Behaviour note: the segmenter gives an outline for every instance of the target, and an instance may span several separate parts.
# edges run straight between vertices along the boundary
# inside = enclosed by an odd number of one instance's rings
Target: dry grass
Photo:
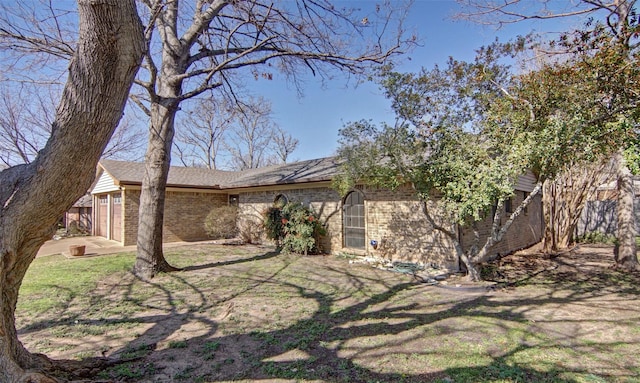
[[[19,337],[30,350],[57,358],[82,359],[86,365],[103,355],[118,362],[107,368],[81,368],[67,373],[67,379],[140,382],[303,381],[332,382],[515,382],[536,381],[559,382],[638,382],[640,374],[640,276],[625,274],[609,269],[611,248],[591,247],[550,260],[533,253],[502,259],[498,267],[489,267],[486,272],[498,283],[468,284],[455,277],[436,287],[417,283],[409,276],[378,270],[330,256],[304,257],[272,253],[270,248],[203,245],[177,249],[166,256],[175,265],[186,267],[185,271],[159,276],[150,283],[139,281],[126,271],[133,262],[133,254],[80,259],[38,258],[25,281],[18,310]],[[57,281],[56,275],[74,275],[78,268],[97,270],[89,282]],[[49,296],[45,304],[31,305],[35,297]]]

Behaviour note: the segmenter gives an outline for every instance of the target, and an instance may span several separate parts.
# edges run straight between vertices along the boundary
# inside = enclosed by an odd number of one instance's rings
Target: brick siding
[[[166,194],[163,233],[163,242],[194,241],[208,239],[204,226],[204,220],[213,207],[226,206],[228,199],[227,194],[192,192],[180,192],[168,191]],[[126,190],[123,197],[124,211],[124,225],[125,229],[123,241],[125,246],[136,244],[140,195],[140,190]]]
[[[510,253],[514,251],[528,247],[540,241],[542,237],[543,226],[542,213],[542,198],[538,194],[531,202],[525,211],[513,223],[503,238],[503,240],[491,248],[490,253],[498,253],[502,255]],[[492,221],[491,212],[488,212],[486,218],[478,224],[482,246],[482,240],[488,238],[491,230]],[[462,230],[462,243],[465,250],[473,243],[473,234],[472,229],[468,227]],[[512,198],[512,209],[514,210],[521,204],[525,197],[524,191],[516,191],[516,193]],[[503,213],[501,220],[503,222],[507,219],[510,214]]]
[[[419,262],[452,271],[459,270],[459,263],[455,253],[453,241],[441,232],[434,229],[425,217],[419,201],[410,187],[402,187],[394,191],[364,187],[358,189],[365,195],[365,250],[344,248],[342,237],[342,199],[335,190],[328,188],[287,189],[255,192],[247,192],[239,194],[240,220],[251,220],[257,223],[262,222],[264,211],[272,205],[278,195],[284,194],[290,202],[300,202],[312,208],[319,216],[327,230],[327,236],[322,240],[321,249],[329,253],[338,253],[343,252],[364,255],[375,255],[395,261],[404,261]],[[541,200],[538,196],[532,203],[527,210],[513,225],[501,243],[495,246],[492,251],[503,253],[526,247],[540,240],[542,232],[541,209]],[[524,198],[522,192],[518,192],[514,198],[513,205],[514,209]],[[463,230],[463,244],[470,244],[469,230]],[[487,235],[491,225],[485,221],[481,226],[483,235]],[[437,221],[438,215],[433,204],[430,208]],[[377,241],[378,245],[375,249],[370,244],[371,239]],[[446,225],[441,219],[437,224]]]

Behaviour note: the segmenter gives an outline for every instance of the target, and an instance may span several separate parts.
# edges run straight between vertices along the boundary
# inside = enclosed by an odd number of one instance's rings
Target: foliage
[[[277,244],[281,244],[284,251],[302,254],[314,253],[319,251],[318,244],[319,237],[326,234],[326,232],[316,214],[309,208],[304,206],[298,202],[289,202],[281,208],[275,206],[268,209],[265,213],[265,218],[264,223],[268,238],[275,240]]]
[[[282,208],[275,206],[269,208],[263,213],[264,217],[263,224],[267,238],[275,241],[277,246],[280,246],[280,243],[284,237],[283,220],[282,212]]]
[[[261,242],[264,232],[264,228],[262,224],[252,219],[240,219],[238,225],[238,233],[243,243],[252,244],[256,244]]]
[[[204,225],[206,233],[213,239],[226,239],[233,238],[238,234],[237,219],[237,207],[233,206],[221,206],[212,209],[205,219]]]
[[[601,232],[593,231],[595,232],[589,232],[577,238],[576,237],[576,242],[580,243],[595,244],[617,244],[617,240],[615,236]]]
[[[397,115],[395,125],[375,125],[368,120],[349,124],[341,130],[339,156],[343,159],[342,174],[334,184],[343,193],[358,182],[392,189],[404,183],[411,184],[423,202],[438,197],[436,203],[449,213],[451,222],[470,226],[476,231],[475,242],[469,249],[467,268],[472,268],[503,235],[530,198],[526,199],[503,225],[500,220],[503,201],[511,197],[516,178],[531,169],[537,177],[539,185],[576,164],[593,161],[611,154],[632,136],[639,120],[640,70],[638,65],[628,65],[628,53],[616,46],[613,36],[601,27],[572,39],[566,38],[559,43],[572,52],[563,59],[544,63],[535,70],[515,72],[509,64],[523,55],[529,40],[521,39],[509,44],[495,43],[479,49],[473,62],[462,62],[450,59],[444,68],[437,67],[414,74],[383,72],[381,83]],[[475,224],[496,206],[491,234],[482,245]],[[448,228],[437,226],[456,242],[455,233]]]

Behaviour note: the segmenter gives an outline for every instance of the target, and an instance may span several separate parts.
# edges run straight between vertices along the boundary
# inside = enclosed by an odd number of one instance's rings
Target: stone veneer
[[[204,229],[204,220],[213,207],[226,206],[229,196],[225,193],[183,192],[166,191],[163,233],[163,242],[193,241],[209,239]],[[137,236],[139,203],[140,203],[140,190],[125,189],[123,200],[124,222],[124,232],[123,245],[135,245]]]

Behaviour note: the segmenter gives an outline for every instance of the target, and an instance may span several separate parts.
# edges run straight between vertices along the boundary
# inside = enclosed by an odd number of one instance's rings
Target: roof
[[[184,187],[222,189],[291,184],[326,181],[330,181],[338,172],[338,161],[333,157],[316,159],[296,162],[240,171],[226,171],[203,168],[180,167],[174,166],[170,167],[167,184],[168,187]],[[117,185],[141,185],[145,169],[145,163],[110,160],[101,160],[99,164],[114,180]]]
[[[231,172],[204,168],[176,167],[172,166],[169,171],[167,183],[168,187],[186,187],[209,188],[220,188],[221,184],[230,182],[236,176],[235,172]],[[145,163],[108,160],[101,160],[99,164],[114,180],[118,184],[141,184],[145,170]]]
[[[73,204],[73,207],[92,207],[92,199],[91,195],[87,194],[86,194],[83,196],[77,201]]]
[[[292,184],[312,182],[329,181],[338,173],[338,163],[335,157],[323,158],[296,162],[240,171],[237,178],[224,185],[228,188],[238,188],[262,186]]]

